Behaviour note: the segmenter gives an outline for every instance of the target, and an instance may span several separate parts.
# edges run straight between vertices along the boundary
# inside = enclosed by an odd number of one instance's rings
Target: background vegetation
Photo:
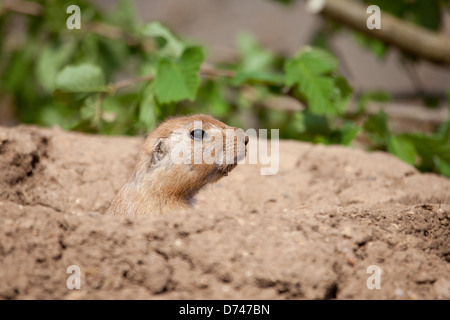
[[[280,137],[310,141],[316,143],[349,145],[358,137],[365,136],[369,148],[387,151],[424,171],[433,171],[450,177],[450,119],[444,121],[432,132],[393,133],[390,129],[385,111],[370,116],[366,111],[367,103],[372,100],[389,101],[389,95],[382,92],[367,92],[356,97],[347,81],[338,71],[339,62],[328,44],[329,38],[342,29],[341,25],[328,20],[317,33],[310,46],[300,48],[296,56],[288,57],[280,56],[261,46],[251,34],[243,33],[238,37],[239,59],[231,63],[212,65],[206,62],[208,48],[199,45],[191,40],[181,39],[158,21],[143,25],[138,20],[131,1],[118,1],[116,9],[105,13],[88,2],[79,0],[61,1],[42,0],[25,2],[11,1],[0,8],[0,99],[11,99],[19,122],[50,126],[57,124],[65,129],[96,133],[136,135],[149,131],[165,118],[173,114],[208,113],[230,124],[246,129],[243,120],[250,117],[257,128],[280,128]],[[433,31],[440,30],[442,11],[448,9],[449,0],[374,0],[369,3],[379,5],[383,11]],[[382,59],[390,45],[355,32],[355,39]],[[66,7],[74,4],[81,8],[82,29],[68,31]],[[10,40],[18,15],[23,19],[21,23],[26,29],[22,38]],[[356,101],[357,108],[348,108],[351,101]],[[407,54],[405,58],[414,60],[419,58]],[[280,1],[287,5],[291,1]]]

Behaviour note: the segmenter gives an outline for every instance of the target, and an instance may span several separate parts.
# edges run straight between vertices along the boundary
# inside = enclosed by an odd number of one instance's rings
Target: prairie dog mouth
[[[231,172],[238,164],[238,162],[246,158],[245,157],[247,152],[245,148],[245,152],[239,156],[234,157],[233,162],[228,164],[222,164],[217,167],[216,170],[224,176],[227,176],[229,172]]]
[[[230,172],[237,166],[237,162],[230,164],[219,166],[216,170],[224,176],[227,176],[229,172]]]

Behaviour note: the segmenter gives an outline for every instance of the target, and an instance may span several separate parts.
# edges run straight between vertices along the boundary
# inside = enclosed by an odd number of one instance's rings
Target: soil
[[[133,169],[142,138],[97,136],[28,126],[0,128],[0,298],[11,299],[450,299],[450,180],[433,174],[421,173],[391,155],[379,152],[369,153],[362,150],[289,141],[280,141],[280,169],[276,176],[260,176],[260,166],[247,164],[240,165],[227,177],[201,192],[193,209],[168,215],[129,218],[103,215],[115,192],[127,179]],[[71,290],[66,285],[71,274],[66,271],[72,265],[79,266],[82,287]],[[368,285],[378,273],[380,289],[369,289]]]

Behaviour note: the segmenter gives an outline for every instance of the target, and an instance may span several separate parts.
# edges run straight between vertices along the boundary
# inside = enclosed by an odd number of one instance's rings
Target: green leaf
[[[25,93],[23,92],[24,86],[33,87],[32,82],[33,77],[30,77],[30,69],[32,69],[35,58],[39,51],[40,44],[33,38],[31,39],[27,39],[27,45],[12,52],[9,57],[6,53],[1,53],[3,59],[3,56],[8,57],[6,68],[4,69],[5,65],[3,60],[1,65],[3,70],[0,69],[1,75],[1,86],[4,86],[10,90],[15,90],[19,91],[21,96]]]
[[[417,152],[413,143],[405,136],[400,135],[400,136],[393,135],[389,135],[387,142],[387,150],[402,160],[412,165],[416,163]]]
[[[104,123],[113,123],[119,121],[123,121],[127,119],[127,112],[129,107],[127,104],[127,108],[124,108],[122,104],[118,100],[118,95],[107,95],[102,102],[102,119]]]
[[[51,45],[46,46],[42,51],[37,61],[36,68],[36,72],[37,78],[40,83],[45,90],[49,92],[52,92],[55,86],[56,77],[61,68],[64,64],[68,62],[73,53],[75,43],[72,41],[60,47],[55,47]]]
[[[450,120],[447,120],[440,125],[436,133],[436,135],[440,138],[444,140],[449,140],[450,138]]]
[[[226,86],[224,81],[216,80],[209,80],[202,84],[198,93],[197,101],[199,100],[209,107],[212,114],[218,117],[223,117],[229,114],[231,110],[226,98]]]
[[[419,133],[414,133],[412,134],[404,134],[403,136],[413,143],[416,150],[420,158],[420,163],[416,166],[422,171],[432,171],[444,174],[447,172],[447,164],[450,164],[450,142],[446,139],[441,139],[440,137],[436,136],[427,135]]]
[[[296,131],[300,133],[302,133],[306,131],[305,116],[304,112],[296,112],[293,116],[292,128]]]
[[[239,109],[244,110],[248,109],[247,110],[251,109],[253,104],[247,96],[243,94],[242,90],[240,90],[236,98],[235,97],[235,102]]]
[[[247,32],[243,32],[238,35],[237,42],[238,49],[241,55],[241,61],[238,68],[241,72],[247,73],[260,72],[265,72],[269,71],[275,59],[274,54],[268,50],[260,46],[253,35]]]
[[[304,118],[304,123],[306,130],[305,130],[308,134],[319,135],[329,135],[332,133],[332,129],[330,125],[329,119],[327,117],[320,115],[313,114],[308,112],[303,112]]]
[[[335,115],[339,112],[332,99],[335,93],[335,79],[329,74],[336,71],[338,65],[336,60],[332,55],[321,49],[316,49],[308,48],[301,51],[295,58],[287,60],[285,64],[286,81],[286,85],[291,86],[296,84],[305,95],[308,101],[308,105],[311,112],[321,115]]]
[[[355,42],[359,44],[360,46],[364,47],[372,52],[377,58],[381,59],[385,57],[387,52],[388,52],[388,48],[386,44],[377,39],[370,38],[367,36],[361,33],[357,32],[354,33],[355,41]]]
[[[90,96],[86,98],[83,105],[80,110],[80,117],[82,120],[86,120],[91,121],[95,118],[97,98],[95,95],[90,95]]]
[[[387,144],[387,140],[389,133],[388,127],[387,116],[384,110],[380,110],[377,114],[370,116],[365,122],[363,126],[364,130],[368,133],[369,137],[379,146],[377,147],[383,147]]]
[[[131,50],[126,44],[125,42],[119,41],[114,40],[106,38],[98,38],[96,42],[95,49],[100,55],[97,59],[91,61],[98,61],[98,66],[101,67],[104,72],[106,77],[109,78],[129,62]]]
[[[138,21],[135,8],[134,9],[133,1],[125,0],[119,0],[116,7],[112,12],[108,14],[108,22],[117,26],[123,29],[131,31],[136,31],[138,27]]]
[[[148,130],[156,126],[157,118],[157,111],[156,113],[157,105],[154,95],[153,91],[152,84],[150,84],[144,89],[139,106],[139,114],[138,119],[145,127]]]
[[[56,80],[56,89],[67,92],[87,93],[92,92],[107,92],[108,90],[105,84],[104,76],[102,70],[98,66],[89,64],[81,64],[83,65],[71,66],[67,66],[62,70],[58,74]]]
[[[340,128],[338,130],[340,134],[340,139],[339,143],[343,145],[350,145],[352,141],[356,138],[357,134],[362,130],[362,128],[349,123],[344,125]]]
[[[185,50],[180,58],[176,60],[171,60],[163,57],[158,63],[154,83],[154,92],[157,99],[160,103],[165,104],[172,102],[177,102],[185,99],[194,100],[200,81],[198,74],[199,70],[204,58],[203,50],[199,47],[190,47]]]
[[[308,47],[300,51],[297,56],[289,60],[294,63],[294,71],[299,71],[295,67],[301,71],[305,69],[310,73],[314,75],[318,76],[336,71],[338,66],[338,63],[336,58],[326,51],[321,49]],[[289,85],[294,84],[297,80],[297,74],[293,72],[287,80]]]
[[[435,157],[435,164],[440,174],[450,178],[450,162],[442,160],[440,157]]]
[[[335,80],[335,106],[339,113],[343,114],[346,110],[351,100],[353,92],[352,88],[344,77],[340,76],[337,76]]]
[[[52,126],[57,125],[61,127],[66,130],[70,130],[75,124],[79,119],[78,110],[73,108],[69,108],[63,103],[58,102],[53,100],[50,104],[45,104],[39,108],[37,118],[33,120],[40,125],[48,126]]]
[[[233,84],[231,85],[240,86],[245,83],[262,83],[272,85],[282,85],[284,82],[284,76],[281,74],[272,73],[263,71],[257,72],[246,72],[238,71],[234,77],[231,82]]]
[[[443,161],[450,162],[450,142],[447,140],[443,140],[438,137],[430,136],[418,133],[404,135],[413,142],[419,154],[424,161],[431,160],[435,156],[440,157]]]
[[[141,29],[141,33],[145,36],[162,39],[163,40],[160,48],[159,52],[162,56],[166,56],[178,58],[183,52],[185,48],[185,46],[169,29],[158,22],[153,22],[146,25]]]

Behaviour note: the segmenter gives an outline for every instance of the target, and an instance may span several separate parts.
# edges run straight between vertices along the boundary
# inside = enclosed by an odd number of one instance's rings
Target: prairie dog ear
[[[164,138],[159,138],[161,139],[158,139],[152,152],[151,155],[150,165],[154,165],[159,163],[168,153],[169,149],[166,142]]]

